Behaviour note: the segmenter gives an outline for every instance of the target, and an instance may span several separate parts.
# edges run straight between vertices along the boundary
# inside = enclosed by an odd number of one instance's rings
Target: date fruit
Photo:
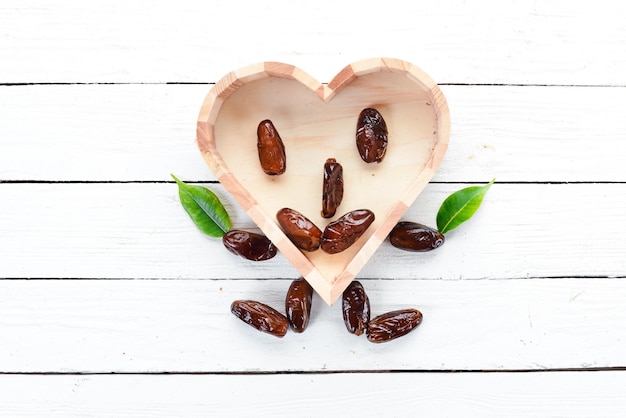
[[[258,125],[257,132],[257,143],[258,153],[262,169],[267,175],[280,175],[284,173],[286,169],[286,159],[285,148],[281,138],[278,132],[270,120],[264,120]]]
[[[277,250],[273,243],[264,235],[240,230],[231,230],[222,237],[222,241],[225,247],[232,253],[253,261],[264,261],[272,258],[277,254]]]
[[[322,234],[321,230],[307,218],[298,211],[288,208],[283,208],[278,211],[276,216],[278,222],[285,234],[294,244],[298,248],[305,251],[316,251],[320,246]]]
[[[444,244],[446,237],[437,230],[432,228],[418,223],[410,222],[399,222],[392,230],[389,235],[390,243],[397,248],[409,251],[420,252],[429,251],[437,248]]]
[[[410,308],[408,309],[396,310],[378,316],[370,320],[367,329],[367,337],[370,342],[377,343],[381,343],[389,341],[405,335],[417,327],[422,322],[422,313],[416,309]]]
[[[374,213],[367,209],[359,209],[347,213],[338,219],[328,224],[322,234],[321,249],[328,254],[333,254],[341,252],[345,250],[357,241],[374,221],[375,217]]]
[[[300,278],[293,281],[290,286],[287,293],[285,303],[285,308],[288,320],[291,327],[295,332],[300,333],[306,329],[309,321],[311,309],[313,293],[313,289],[309,283],[303,278]]]
[[[370,306],[369,299],[361,283],[353,280],[343,293],[342,298],[342,309],[344,322],[346,327],[349,332],[358,336],[363,334],[367,329],[370,318]]]
[[[343,174],[343,167],[333,157],[326,160],[324,167],[323,186],[322,197],[322,209],[321,214],[323,218],[330,218],[334,216],[338,207],[342,201],[344,189]]]
[[[283,337],[288,332],[289,325],[287,318],[275,309],[267,305],[260,302],[249,300],[237,300],[231,303],[231,312],[242,321],[260,331],[279,337]]]
[[[386,152],[388,141],[388,132],[386,123],[381,114],[375,109],[371,108],[367,108],[362,110],[358,118],[356,133],[356,142],[358,151],[363,161],[367,163],[380,163],[383,159]]]

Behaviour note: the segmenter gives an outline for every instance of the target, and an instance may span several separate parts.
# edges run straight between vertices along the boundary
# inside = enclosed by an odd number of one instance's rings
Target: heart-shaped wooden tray
[[[225,188],[324,300],[331,305],[355,277],[435,173],[446,151],[450,133],[449,112],[445,98],[434,81],[418,67],[398,59],[376,58],[356,62],[346,67],[326,86],[293,65],[274,62],[259,63],[227,74],[210,90],[200,110],[197,125],[197,143],[205,161]],[[275,215],[282,207],[289,207],[302,213],[322,229],[331,221],[354,209],[371,209],[375,214],[376,220],[355,244],[341,253],[330,255],[321,251],[303,252],[294,246],[278,226]],[[386,156],[380,164],[368,164],[362,161],[357,150],[355,137],[357,118],[363,108],[375,107],[386,120],[389,142]],[[267,176],[261,169],[257,148],[257,126],[263,119],[271,119],[284,142],[287,158],[287,170],[282,176]],[[321,218],[323,165],[327,158],[335,158],[344,168],[344,197],[335,217],[328,219]]]

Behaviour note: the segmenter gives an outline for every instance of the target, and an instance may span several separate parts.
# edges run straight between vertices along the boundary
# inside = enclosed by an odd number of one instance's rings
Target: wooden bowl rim
[[[327,84],[322,84],[306,72],[291,64],[270,61],[252,64],[226,74],[209,91],[200,109],[197,122],[196,143],[205,161],[216,177],[255,222],[310,284],[328,305],[332,305],[385,239],[397,221],[413,202],[428,183],[440,165],[446,152],[450,137],[450,117],[447,102],[439,87],[430,76],[418,67],[406,61],[393,58],[370,58],[347,65]],[[269,77],[275,77],[296,80],[317,94],[323,101],[328,102],[346,86],[358,77],[381,71],[403,74],[416,84],[427,94],[437,119],[437,128],[435,145],[424,169],[386,216],[385,219],[340,275],[330,280],[322,276],[308,258],[292,244],[275,222],[265,214],[251,194],[236,179],[217,150],[214,132],[214,127],[223,103],[243,85]],[[394,222],[389,222],[391,217],[398,217]]]

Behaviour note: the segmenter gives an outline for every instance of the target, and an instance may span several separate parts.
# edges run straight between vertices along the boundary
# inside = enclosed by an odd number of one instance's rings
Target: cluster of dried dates
[[[353,280],[343,293],[342,298],[342,310],[344,322],[348,331],[358,336],[366,333],[368,341],[375,343],[380,343],[392,340],[405,335],[417,327],[422,322],[422,315],[420,311],[412,308],[392,311],[385,313],[370,319],[370,304],[369,299],[361,283]]]
[[[285,301],[285,307],[286,315],[284,315],[277,310],[263,303],[250,300],[236,300],[231,305],[231,312],[244,322],[260,331],[279,337],[285,336],[290,326],[294,332],[301,333],[306,329],[309,321],[311,309],[313,293],[313,289],[307,281],[303,278],[299,278],[292,282],[287,293]]]
[[[405,335],[417,327],[422,322],[422,315],[419,310],[411,308],[391,311],[370,319],[370,304],[369,299],[361,283],[354,280],[342,294],[342,311],[344,323],[349,333],[359,336],[365,333],[369,342],[377,343],[387,342]],[[298,333],[304,332],[309,322],[311,312],[313,289],[305,279],[299,278],[291,283],[285,299],[285,315],[266,304],[251,300],[236,300],[231,305],[231,312],[242,321],[260,331],[279,337],[285,336],[289,328]]]
[[[311,221],[296,210],[288,208],[283,208],[277,212],[277,219],[286,236],[300,249],[308,252],[320,249],[329,254],[335,254],[344,251],[357,241],[374,221],[375,217],[373,212],[367,209],[360,209],[349,212],[327,225],[323,232]]]
[[[330,254],[345,250],[360,237],[374,220],[373,212],[366,210],[358,210],[350,212],[335,221],[328,224],[323,233],[314,224],[301,214],[293,209],[283,208],[277,214],[278,221],[285,233],[296,246],[305,251],[313,251],[319,248]],[[445,241],[445,236],[435,229],[419,223],[404,221],[398,223],[389,234],[389,241],[395,247],[406,251],[423,252],[433,250],[441,246]],[[277,253],[277,249],[271,241],[264,235],[240,230],[231,230],[224,235],[222,239],[225,247],[233,253],[253,261],[261,261],[273,258]]]
[[[277,220],[286,235],[299,249],[309,252],[320,249],[329,254],[335,254],[344,251],[357,241],[375,220],[375,214],[366,208],[350,211],[327,225],[323,231],[304,215],[293,208],[283,208],[276,213]],[[387,142],[387,129],[381,115],[374,109],[365,109],[357,122],[357,147],[363,160],[367,162],[374,162],[369,156],[373,153],[377,155],[376,162],[380,162],[385,154]],[[257,131],[257,149],[262,170],[269,175],[282,175],[286,169],[286,157],[284,144],[276,128],[270,120],[264,120],[259,125]],[[344,187],[343,168],[335,158],[327,158],[323,168],[322,205],[321,214],[322,218],[333,218],[343,198]],[[378,138],[384,136],[384,140]]]
[[[356,242],[376,219],[374,213],[367,209],[359,209],[348,212],[328,224],[323,231],[304,215],[293,208],[281,208],[275,216],[285,234],[297,248],[309,252],[320,249],[330,255],[344,251]],[[370,303],[361,282],[353,281],[342,294],[342,310],[345,326],[350,333],[357,335],[366,334],[369,341],[376,343],[386,342],[405,335],[417,327],[422,321],[421,311],[412,308],[392,311],[370,319]],[[282,338],[290,327],[296,332],[301,333],[307,328],[310,317],[313,289],[303,277],[292,282],[285,299],[285,315],[263,303],[251,300],[237,300],[232,303],[231,312],[244,322],[261,331]],[[388,132],[385,120],[376,109],[366,108],[359,114],[356,130],[356,146],[361,159],[367,163],[380,163],[385,158],[388,142]],[[257,146],[260,164],[264,173],[271,176],[282,175],[286,170],[286,156],[284,144],[276,128],[270,120],[264,120],[257,127]],[[444,236],[437,230],[418,223],[400,221],[389,234],[389,240],[394,247],[410,251],[427,251],[440,247],[444,242]],[[268,260],[276,255],[277,251],[272,242],[263,235],[239,230],[232,230],[224,235],[223,242],[227,249],[233,253],[254,261]],[[324,219],[334,217],[343,198],[344,186],[342,165],[333,158],[327,158],[323,168],[322,204],[321,215]]]
[[[329,254],[334,254],[344,251],[356,242],[376,219],[374,213],[367,209],[359,209],[348,212],[326,226],[323,231],[304,215],[293,208],[283,208],[276,213],[277,220],[286,236],[301,250],[309,252],[320,249]],[[388,142],[388,132],[386,122],[380,113],[374,108],[366,108],[361,111],[357,120],[356,133],[356,145],[361,159],[367,163],[381,163],[386,153]],[[259,123],[257,130],[257,148],[261,167],[264,173],[271,176],[282,175],[287,169],[285,147],[281,137],[271,120],[267,119]],[[441,246],[444,242],[444,236],[434,229],[421,224],[406,222],[400,222],[389,235],[391,244],[400,249],[412,251],[427,251]],[[276,255],[277,249],[268,238],[260,234],[238,230],[232,230],[224,235],[223,242],[226,248],[233,253],[253,261],[268,260]],[[327,158],[323,168],[322,205],[321,217],[333,218],[343,198],[344,189],[343,168],[334,158]]]
[[[320,249],[329,254],[335,254],[344,251],[356,242],[376,219],[374,213],[367,209],[359,209],[348,212],[328,224],[323,231],[310,220],[295,209],[283,208],[276,215],[279,224],[288,238],[300,249],[308,252]],[[385,155],[387,144],[387,126],[382,116],[376,109],[368,108],[362,111],[357,121],[356,138],[357,149],[363,161],[380,163]],[[257,128],[257,148],[260,164],[264,173],[271,176],[277,176],[285,173],[287,165],[285,146],[279,133],[271,120],[267,119],[260,122]],[[277,251],[272,242],[263,235],[239,230],[231,230],[223,236],[223,244],[232,253],[254,261],[268,260],[276,255]],[[333,218],[343,198],[343,166],[333,158],[327,158],[323,168],[322,205],[321,217]]]

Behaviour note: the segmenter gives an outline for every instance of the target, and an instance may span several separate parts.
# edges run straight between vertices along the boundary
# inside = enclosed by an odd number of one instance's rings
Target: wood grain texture
[[[169,172],[190,180],[215,180],[194,144],[196,115],[211,85],[53,85],[0,87],[0,180],[170,181]],[[619,153],[606,153],[607,149],[621,149],[626,125],[622,110],[626,107],[626,88],[475,86],[441,86],[451,109],[452,128],[450,145],[440,168],[434,177],[434,181],[487,181],[494,177],[499,181],[626,181],[626,173]]]
[[[296,278],[299,273],[280,255],[266,262],[251,262],[227,253],[220,241],[201,234],[181,207],[175,184],[0,184],[0,245],[3,249],[3,258],[12,262],[1,265],[0,277],[31,278],[62,277],[75,278]],[[531,184],[513,185],[496,183],[491,188],[474,218],[448,234],[445,245],[430,253],[413,253],[401,251],[384,242],[358,277],[389,278],[461,279],[588,276],[624,277],[626,261],[622,256],[626,249],[626,213],[622,210],[625,184]],[[449,194],[466,185],[448,184],[430,184],[403,218],[434,226],[437,208]],[[226,204],[235,228],[257,230],[248,217],[218,185],[209,185]]]
[[[533,373],[433,373],[274,375],[255,376],[175,375],[145,376],[0,376],[5,398],[0,407],[0,414],[17,418],[84,416],[129,417],[249,417],[253,415],[279,417],[293,417],[295,410],[302,417],[327,416],[329,408],[334,416],[353,416],[356,410],[361,417],[399,416],[414,415],[433,417],[443,416],[484,417],[552,417],[585,418],[592,417],[621,418],[626,412],[623,401],[623,388],[626,383],[626,374],[618,372],[592,372],[584,373],[562,372]]]
[[[340,303],[329,307],[316,295],[313,300],[312,316],[306,331],[301,334],[289,332],[283,339],[261,333],[240,321],[230,313],[230,304],[236,299],[254,299],[284,311],[284,298],[290,282],[285,280],[7,280],[0,281],[0,369],[6,372],[110,373],[213,372],[332,371],[535,370],[569,368],[581,369],[626,366],[626,342],[621,331],[626,320],[626,279],[541,279],[461,281],[408,280],[361,280],[368,294],[373,315],[413,306],[423,312],[424,320],[416,330],[400,339],[382,344],[374,344],[348,333],[342,320]]]
[[[626,85],[626,31],[623,24],[626,14],[623,1],[610,0],[593,3],[558,0],[545,2],[506,0],[495,5],[490,2],[468,3],[456,0],[423,4],[394,0],[384,3],[369,0],[358,4],[320,0],[302,5],[284,0],[273,2],[241,5],[227,0],[217,0],[203,3],[134,1],[97,2],[94,6],[70,1],[32,1],[25,4],[18,0],[3,1],[0,17],[0,55],[3,59],[0,82],[214,82],[233,68],[269,60],[292,63],[327,83],[346,63],[374,56],[395,56],[417,64],[425,70],[439,83],[485,83]]]

